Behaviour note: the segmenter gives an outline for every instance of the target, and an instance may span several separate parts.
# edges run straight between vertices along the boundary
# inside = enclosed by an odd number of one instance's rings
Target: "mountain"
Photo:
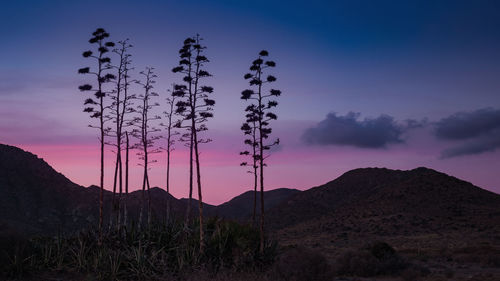
[[[60,173],[54,170],[47,162],[33,154],[13,146],[0,144],[0,232],[18,230],[29,235],[38,233],[55,234],[61,231],[69,232],[96,225],[99,213],[98,207],[100,188],[94,185],[87,188],[74,183]],[[163,220],[168,216],[183,219],[187,206],[187,199],[177,199],[159,187],[152,187],[150,191],[152,214],[155,219]],[[220,206],[215,206],[204,203],[204,208],[208,216],[217,215],[231,219],[239,219],[243,216],[249,216],[253,200],[253,192],[247,192]],[[143,194],[141,190],[129,193],[127,204],[130,218],[138,221]],[[266,191],[266,201],[269,207],[273,206],[287,198],[287,194],[293,194],[286,189]],[[109,221],[113,196],[111,192],[104,190],[105,222]],[[191,214],[196,216],[198,208],[197,200],[193,200]],[[147,202],[147,192],[144,195]]]
[[[251,217],[253,213],[254,191],[247,191],[240,195],[235,197],[229,201],[219,205],[211,211],[211,215],[215,215],[231,219],[247,219]],[[301,192],[296,189],[280,188],[278,189],[270,190],[264,192],[265,205],[265,211],[268,211],[284,201]],[[257,192],[257,214],[260,214],[260,192]]]
[[[0,230],[6,228],[22,229],[23,232],[32,233],[42,232],[55,233],[60,230],[61,226],[73,227],[75,225],[84,225],[92,222],[96,219],[91,207],[88,203],[96,196],[93,192],[89,192],[84,188],[74,183],[61,174],[57,172],[44,161],[35,155],[12,146],[0,145]]]
[[[0,232],[5,231],[18,230],[29,235],[37,233],[55,234],[61,231],[69,232],[96,225],[99,214],[99,200],[100,190],[98,186],[83,187],[72,182],[62,174],[56,171],[42,159],[33,154],[13,146],[0,144]],[[163,219],[166,215],[167,206],[169,206],[173,217],[174,215],[184,213],[186,205],[162,189],[153,187],[151,191],[152,212],[156,218]],[[138,220],[140,208],[142,200],[142,191],[135,191],[130,193],[127,202],[130,218]],[[105,222],[109,221],[113,196],[111,192],[104,191]]]
[[[469,183],[427,168],[419,168],[409,171],[391,170],[383,168],[366,168],[349,171],[333,181],[304,191],[282,188],[265,192],[267,228],[275,234],[287,241],[317,241],[313,237],[334,241],[355,237],[362,239],[369,237],[408,237],[412,235],[439,235],[473,233],[498,237],[494,232],[499,230],[500,222],[500,195],[484,190]],[[16,229],[27,234],[41,233],[54,234],[60,231],[72,231],[97,224],[99,188],[95,186],[86,188],[72,182],[49,166],[45,161],[33,154],[12,146],[0,144],[0,233]],[[251,217],[253,210],[253,191],[248,191],[218,206],[204,204],[206,216],[217,216],[238,220],[245,220]],[[151,191],[151,201],[154,218],[162,220],[167,216],[183,219],[187,204],[186,199],[177,199],[162,189],[154,187]],[[130,192],[127,202],[130,218],[138,220],[142,200],[142,191]],[[109,221],[113,193],[105,190],[105,222]],[[192,215],[197,213],[197,201],[193,200]]]
[[[333,243],[338,247],[341,242],[356,239],[363,241],[370,239],[398,239],[402,243],[409,243],[409,237],[426,237],[424,242],[420,241],[417,243],[429,243],[431,236],[436,238],[436,243],[451,243],[451,237],[471,237],[496,237],[500,224],[500,195],[482,189],[470,183],[428,168],[417,168],[409,171],[393,170],[382,168],[364,168],[347,172],[335,180],[299,193],[278,205],[267,213],[268,224],[277,234],[292,243],[309,239],[311,244],[324,246]]]
[[[203,210],[204,210],[206,214],[208,214],[212,213],[215,208],[217,208],[217,206],[213,205],[203,202]],[[198,204],[199,204],[197,199],[193,198],[191,200],[191,205],[193,209],[196,213],[197,212],[199,207]],[[189,198],[180,198],[179,201],[180,201],[187,206],[189,203]]]
[[[207,216],[216,216],[228,219],[243,221],[250,219],[253,213],[254,191],[247,191],[233,198],[226,202],[219,205],[214,205],[203,203],[204,211]],[[264,192],[265,204],[265,209],[266,211],[271,209],[280,203],[288,199],[292,196],[300,192],[298,189],[279,188],[277,189],[269,190]],[[260,192],[257,192],[257,214],[260,214]],[[199,201],[193,198],[191,203],[193,207],[197,211]],[[181,198],[180,201],[187,205],[189,198]]]

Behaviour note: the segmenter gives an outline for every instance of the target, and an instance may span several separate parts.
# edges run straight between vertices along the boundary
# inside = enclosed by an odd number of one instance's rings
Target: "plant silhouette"
[[[96,76],[97,89],[93,89],[92,84],[86,84],[79,86],[80,91],[89,91],[94,93],[94,98],[87,98],[84,103],[85,105],[84,112],[89,113],[91,118],[95,118],[99,119],[99,126],[89,125],[89,127],[100,129],[100,165],[101,169],[100,178],[99,217],[99,232],[102,237],[103,219],[103,213],[104,171],[104,164],[105,126],[105,121],[104,111],[106,107],[104,103],[104,99],[107,93],[104,88],[105,84],[115,79],[115,75],[108,72],[113,67],[110,65],[111,59],[106,55],[109,51],[109,48],[114,47],[114,43],[105,39],[109,37],[109,35],[103,28],[99,28],[93,33],[89,43],[96,46],[97,52],[95,53],[90,50],[83,52],[83,57],[87,58],[94,59],[97,64],[96,68],[85,67],[78,70],[79,74],[88,74]]]
[[[204,248],[203,210],[202,191],[199,144],[210,142],[210,139],[201,138],[200,133],[208,130],[206,123],[208,119],[213,117],[213,108],[215,101],[208,96],[213,93],[213,88],[209,86],[200,85],[201,79],[212,76],[209,72],[204,69],[205,64],[209,62],[208,58],[203,54],[206,47],[201,44],[202,38],[198,35],[185,39],[183,46],[179,51],[180,57],[179,65],[171,70],[175,73],[180,73],[184,75],[183,78],[184,84],[176,85],[173,95],[180,99],[176,104],[176,112],[183,117],[176,125],[177,128],[183,128],[187,131],[182,137],[183,141],[189,142],[190,152],[190,183],[188,208],[186,214],[186,223],[189,218],[189,214],[191,206],[193,183],[193,153],[196,166],[196,172],[198,195],[198,199],[200,239],[200,251],[203,252]],[[189,123],[186,126],[185,122]]]
[[[264,175],[265,159],[269,158],[269,153],[265,154],[266,151],[270,150],[272,146],[280,144],[279,138],[271,142],[267,141],[273,131],[270,126],[270,122],[277,119],[277,115],[270,110],[279,104],[273,99],[281,95],[281,91],[276,89],[270,89],[265,93],[263,86],[276,81],[276,77],[272,75],[266,75],[265,72],[270,68],[275,68],[276,62],[269,60],[264,60],[269,54],[267,50],[262,50],[259,54],[258,58],[253,61],[250,67],[250,73],[245,74],[244,78],[249,81],[249,85],[255,89],[247,89],[241,92],[241,99],[253,102],[250,106],[246,108],[247,116],[247,123],[242,126],[243,131],[252,133],[252,129],[248,123],[256,119],[256,130],[258,134],[258,145],[253,144],[254,140],[245,140],[246,143],[258,148],[258,154],[254,154],[253,157],[258,159],[260,171],[259,170],[260,182],[260,205],[261,209],[260,216],[260,248],[263,252],[265,240],[264,220],[265,216],[264,211]]]

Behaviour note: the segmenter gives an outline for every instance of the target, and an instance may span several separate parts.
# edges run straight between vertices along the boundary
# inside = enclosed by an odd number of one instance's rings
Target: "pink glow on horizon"
[[[347,147],[310,147],[290,145],[272,155],[265,173],[266,183],[266,190],[285,187],[303,190],[325,183],[352,169],[367,167],[385,167],[393,169],[411,169],[421,166],[432,168],[471,182],[479,186],[498,193],[500,189],[500,180],[492,181],[490,176],[494,167],[500,166],[500,152],[485,154],[450,160],[436,158],[441,148],[438,143],[428,143],[418,139],[413,142],[395,146],[385,150],[366,150]],[[240,162],[245,159],[236,153],[239,147],[234,145],[220,143],[219,146],[229,148],[224,150],[211,148],[208,144],[201,154],[203,191],[204,201],[213,204],[220,204],[244,192],[253,188],[251,176],[245,168],[239,166]],[[99,175],[99,152],[97,144],[70,145],[20,144],[18,146],[39,156],[75,183],[85,186],[98,183]],[[188,197],[188,151],[184,148],[174,151],[172,157],[171,192],[176,198]],[[153,157],[159,161],[151,165],[150,176],[151,185],[165,188],[166,155],[162,153]],[[131,151],[130,176],[130,191],[141,189],[142,181],[142,167],[138,166],[135,151]],[[111,191],[114,168],[114,154],[107,150],[105,156],[105,188]],[[490,163],[488,170],[484,168],[484,162]]]

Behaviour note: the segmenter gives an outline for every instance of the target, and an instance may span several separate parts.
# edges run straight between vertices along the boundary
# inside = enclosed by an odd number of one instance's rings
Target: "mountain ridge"
[[[14,146],[0,144],[0,230],[10,228],[18,228],[29,233],[48,233],[53,234],[59,232],[62,228],[68,231],[75,231],[84,227],[94,225],[98,219],[98,207],[100,188],[94,184],[86,187],[74,183],[62,174],[53,169],[46,161],[34,154]],[[162,220],[169,216],[183,218],[187,206],[187,199],[178,199],[161,188],[152,186],[151,190],[152,212],[155,217]],[[129,210],[129,217],[137,220],[142,198],[142,190],[136,190],[129,193],[127,203]],[[111,209],[112,192],[104,189],[105,213],[105,221],[109,220]],[[217,206],[204,203],[206,214],[210,216],[215,215],[226,217],[227,213],[216,211]],[[197,200],[193,198],[191,214],[196,214],[198,206]],[[248,213],[242,212],[242,216],[249,217]],[[170,209],[170,215],[166,212],[167,205]]]
[[[330,182],[304,191],[290,198],[267,213],[267,224],[273,235],[285,245],[302,245],[313,248],[318,248],[329,256],[336,256],[341,249],[363,244],[367,241],[387,241],[399,249],[417,249],[423,247],[434,249],[445,247],[455,247],[455,242],[464,245],[475,245],[480,241],[484,243],[500,243],[500,238],[497,234],[500,229],[500,195],[480,188],[470,183],[431,169],[419,167],[415,169],[406,171],[381,168],[363,168],[350,171]]]
[[[470,183],[437,171],[422,166],[408,171],[383,168],[360,168],[349,171],[329,182],[303,191],[283,188],[265,191],[266,223],[273,233],[296,233],[293,239],[300,240],[307,233],[326,235],[343,235],[352,231],[379,234],[389,233],[398,234],[440,232],[455,228],[460,229],[476,228],[482,230],[494,223],[500,224],[500,195],[480,188]],[[72,182],[42,159],[31,153],[15,147],[0,144],[0,229],[12,227],[30,233],[54,233],[63,228],[69,232],[97,224],[99,186],[84,187]],[[217,206],[204,203],[206,214],[249,223],[253,212],[253,191],[249,190]],[[160,187],[151,187],[152,212],[156,219],[164,220],[168,215],[183,219],[187,207],[186,198],[177,199]],[[142,197],[141,189],[129,193],[128,205],[131,219],[137,219]],[[112,192],[105,190],[105,214],[110,214]],[[196,214],[198,201],[193,198],[191,214]],[[166,206],[171,209],[167,215]]]

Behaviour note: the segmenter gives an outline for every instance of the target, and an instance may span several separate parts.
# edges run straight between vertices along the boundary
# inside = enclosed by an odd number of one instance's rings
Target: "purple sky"
[[[500,179],[496,175],[500,166],[500,32],[500,5],[493,1],[290,1],[284,6],[281,1],[165,1],[12,1],[1,6],[0,14],[0,142],[18,146],[37,154],[76,183],[90,185],[98,182],[98,147],[97,132],[87,127],[90,118],[82,112],[85,96],[76,89],[89,78],[77,74],[77,69],[88,64],[80,54],[91,46],[86,42],[95,28],[103,27],[110,32],[112,40],[130,39],[134,47],[131,51],[136,70],[153,65],[159,76],[156,86],[163,106],[168,86],[180,79],[170,71],[178,61],[177,52],[184,38],[199,33],[204,37],[210,62],[206,68],[215,76],[206,82],[215,88],[215,118],[209,122],[208,136],[215,141],[202,147],[202,173],[206,202],[220,203],[250,188],[252,178],[239,164],[243,159],[237,153],[244,148],[240,127],[245,103],[238,97],[247,86],[243,76],[260,49],[267,49],[277,65],[273,72],[278,79],[274,86],[283,92],[277,112],[279,120],[273,124],[273,136],[280,137],[282,145],[269,160],[266,179],[268,189],[283,187],[306,189],[326,182],[353,168],[378,166],[399,169],[410,169],[420,166],[434,168],[499,193]],[[187,151],[180,146],[173,154],[173,194],[179,198],[187,195]],[[151,170],[152,184],[164,187],[165,155],[157,155],[158,162]],[[138,189],[140,181],[140,168],[134,166],[132,184]],[[112,154],[107,153],[107,185],[111,182]]]

